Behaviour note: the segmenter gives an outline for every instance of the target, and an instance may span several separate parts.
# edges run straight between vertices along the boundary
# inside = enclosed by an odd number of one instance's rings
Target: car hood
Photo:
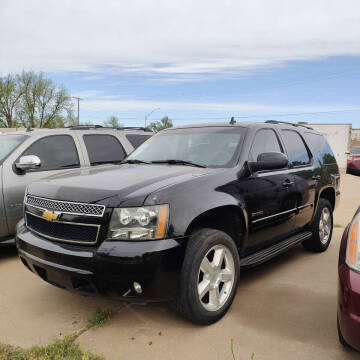
[[[29,185],[28,189],[28,193],[35,196],[66,201],[93,203],[100,203],[110,207],[125,206],[141,206],[148,195],[165,187],[168,187],[200,176],[204,176],[212,173],[216,169],[198,168],[189,166],[171,165],[157,165],[153,164],[149,165],[136,165],[126,164],[118,166],[105,166],[72,170],[60,175],[54,176]]]

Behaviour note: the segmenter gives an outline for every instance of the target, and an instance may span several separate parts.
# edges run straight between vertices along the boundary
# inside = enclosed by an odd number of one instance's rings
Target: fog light
[[[142,289],[141,285],[137,282],[133,282],[133,287],[136,293],[138,294],[142,294]]]

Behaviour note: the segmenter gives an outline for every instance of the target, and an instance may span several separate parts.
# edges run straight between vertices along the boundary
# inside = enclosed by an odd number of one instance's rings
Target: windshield
[[[179,160],[210,167],[225,167],[231,164],[236,156],[236,153],[246,128],[236,127],[221,127],[193,128],[170,130],[166,130],[159,133],[146,141],[127,158],[129,160],[136,160],[148,162],[153,162],[171,160]]]
[[[0,162],[1,162],[19,145],[27,138],[27,136],[21,135],[11,135],[5,134],[7,135],[1,135],[0,138]]]
[[[351,153],[354,154],[360,154],[360,147],[356,147],[352,148],[352,149]]]

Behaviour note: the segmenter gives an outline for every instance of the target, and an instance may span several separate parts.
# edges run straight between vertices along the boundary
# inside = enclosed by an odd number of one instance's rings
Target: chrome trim
[[[309,203],[299,206],[298,207],[299,210],[301,210],[308,207],[312,207],[313,205],[313,203]]]
[[[26,197],[25,201],[25,205],[31,206],[35,208],[37,208],[41,210],[55,210],[65,214],[80,216],[97,217],[103,217],[106,208],[105,205],[94,204],[65,201],[51,199],[30,195],[32,194],[27,194]],[[38,199],[55,203],[71,204],[76,205],[85,206],[89,206],[99,208],[103,209],[102,210],[101,214],[97,215],[98,214],[89,214],[78,212],[79,213],[73,212],[65,211],[54,209],[45,208],[35,205],[31,204],[27,202],[28,197],[30,197]]]
[[[48,239],[61,242],[77,244],[94,245],[97,243],[100,231],[101,225],[91,224],[78,223],[61,221],[51,221],[54,223],[60,223],[70,225],[75,225],[93,227],[97,227],[96,241],[92,242],[85,242],[73,240],[66,240],[50,236],[37,231],[30,227],[27,223],[27,216],[25,216],[25,224],[28,229],[36,234]],[[25,213],[43,220],[46,221],[43,217],[36,215],[33,213],[26,211]]]
[[[268,216],[252,221],[252,223],[257,223],[257,222],[269,219],[282,215],[297,211],[297,208],[296,208],[282,212],[278,213]]]

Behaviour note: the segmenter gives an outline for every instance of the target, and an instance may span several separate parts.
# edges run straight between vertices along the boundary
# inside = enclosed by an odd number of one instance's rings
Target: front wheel
[[[326,250],[329,246],[331,241],[333,229],[333,212],[332,207],[329,201],[321,197],[319,200],[316,214],[310,230],[312,231],[312,237],[302,243],[305,249],[317,252],[322,252]]]
[[[234,298],[239,280],[240,266],[240,262],[237,248],[232,238],[222,231],[211,229],[203,229],[194,233],[190,238],[188,243],[182,268],[179,293],[177,300],[177,308],[181,315],[196,323],[207,325],[218,321],[228,310]]]

